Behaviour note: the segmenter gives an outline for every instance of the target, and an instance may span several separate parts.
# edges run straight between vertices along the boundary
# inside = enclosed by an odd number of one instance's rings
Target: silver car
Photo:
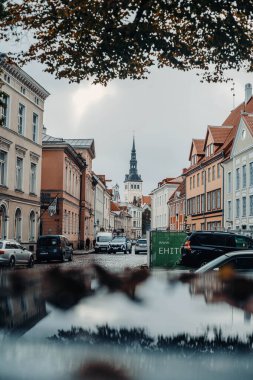
[[[34,257],[33,253],[29,251],[25,248],[21,246],[18,242],[9,240],[0,240],[0,265],[12,267],[11,268],[15,267],[15,265],[25,265],[29,267],[33,267],[34,263]]]
[[[138,239],[135,245],[135,254],[137,254],[141,252],[146,253],[147,253],[147,239]]]

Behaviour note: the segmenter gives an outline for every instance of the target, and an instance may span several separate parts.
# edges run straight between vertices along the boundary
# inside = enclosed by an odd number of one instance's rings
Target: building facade
[[[82,159],[70,145],[63,141],[51,138],[47,135],[44,135],[43,140],[42,165],[41,200],[40,235],[55,234],[65,235],[72,244],[75,249],[80,245],[80,204],[84,195],[81,191],[81,184],[85,175],[86,162]],[[55,209],[51,212],[50,204],[55,203]]]
[[[95,193],[94,197],[95,203],[94,207],[95,213],[94,219],[95,221],[94,225],[95,227],[95,234],[99,231],[109,231],[110,219],[110,207],[111,195],[107,188],[106,183],[106,179],[104,175],[95,175],[94,173],[94,177],[97,183],[95,187]]]
[[[49,94],[44,88],[25,72],[16,65],[6,64],[4,57],[1,62],[1,67],[2,71],[1,78],[3,82],[2,90],[3,92],[3,102],[4,106],[0,108],[0,114],[2,118],[2,123],[0,127],[0,238],[5,239],[15,239],[33,251],[38,235],[40,208],[41,172],[42,138],[44,103]]]
[[[171,196],[168,202],[169,214],[169,229],[173,231],[182,231],[186,229],[185,207],[186,200],[185,187],[185,179],[183,179],[183,181],[178,187],[174,193]]]
[[[251,230],[253,233],[253,115],[245,112],[241,117],[235,138],[230,158],[223,162],[224,170],[224,226],[226,229],[239,230]]]
[[[137,239],[141,237],[142,235],[142,209],[140,205],[129,204],[128,207],[128,211],[131,216],[132,225],[131,228],[131,234],[128,236],[133,239]]]
[[[167,202],[173,193],[174,193],[182,179],[178,178],[166,178],[158,183],[158,187],[151,192],[151,228],[154,229],[165,230],[169,229],[169,211]]]
[[[132,147],[130,163],[129,174],[126,174],[124,184],[124,201],[127,203],[133,203],[141,199],[142,195],[142,181],[141,177],[138,173],[137,166],[136,151],[135,144],[135,140],[133,137],[133,143]]]

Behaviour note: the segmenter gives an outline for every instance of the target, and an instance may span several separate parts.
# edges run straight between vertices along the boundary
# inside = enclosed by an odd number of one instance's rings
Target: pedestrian
[[[86,242],[86,250],[89,250],[90,248],[90,241],[89,237],[87,237]]]
[[[95,238],[93,241],[93,248],[95,248],[96,242]]]

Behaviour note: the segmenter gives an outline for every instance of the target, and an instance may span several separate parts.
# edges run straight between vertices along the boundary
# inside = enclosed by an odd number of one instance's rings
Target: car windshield
[[[57,238],[53,237],[46,237],[48,238],[43,238],[39,239],[39,243],[38,241],[39,246],[48,246],[57,245]]]
[[[117,242],[121,243],[119,242],[125,242],[126,239],[123,237],[117,237],[113,239],[112,242],[119,243]]]
[[[141,240],[138,240],[138,244],[147,244],[147,240],[143,239],[139,239]]]
[[[98,236],[97,238],[97,242],[108,242],[112,240],[110,236]]]
[[[203,273],[218,267],[222,264],[225,263],[228,258],[226,255],[223,255],[213,260],[205,265],[201,267],[197,270],[196,269],[195,273]]]

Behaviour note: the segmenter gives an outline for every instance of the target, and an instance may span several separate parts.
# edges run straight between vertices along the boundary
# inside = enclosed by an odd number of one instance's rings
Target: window
[[[0,151],[0,185],[6,186],[7,182],[7,153],[1,150]]]
[[[212,193],[211,191],[212,197],[212,208],[213,210],[217,208],[216,196],[216,192],[214,190]]]
[[[204,185],[205,183],[206,172],[204,171],[202,171],[201,178],[201,184]]]
[[[9,120],[10,102],[10,98],[7,94],[3,94],[1,101],[2,101],[2,108],[1,112],[2,126],[6,128],[10,127],[9,126]]]
[[[221,190],[220,189],[216,191],[217,199],[217,209],[220,209],[221,207]]]
[[[25,122],[25,106],[21,104],[19,104],[18,115],[18,133],[22,135],[24,134]]]
[[[193,177],[193,188],[195,188],[195,174]]]
[[[207,210],[210,211],[211,209],[211,192],[208,192],[207,195]]]
[[[192,177],[190,177],[190,189],[192,189]]]
[[[228,193],[231,193],[232,189],[231,174],[231,172],[229,172],[228,175],[228,188],[227,189]]]
[[[206,149],[206,157],[207,157],[211,156],[214,152],[214,146],[215,145],[211,144],[207,146]]]
[[[35,194],[36,194],[36,177],[37,165],[33,163],[31,163],[30,181],[30,193]]]
[[[253,216],[253,195],[250,195],[249,200],[250,206],[249,215],[252,216]]]
[[[34,101],[38,106],[39,104],[39,98],[36,96],[35,95]]]
[[[16,189],[18,190],[22,190],[23,178],[23,159],[19,157],[17,157],[16,160]]]
[[[198,172],[197,177],[197,187],[199,187],[200,183],[200,175]]]
[[[236,170],[236,190],[239,190],[240,188],[240,170],[238,167]]]
[[[30,215],[29,226],[29,241],[35,241],[35,215],[34,211],[31,211]]]
[[[212,181],[211,180],[211,168],[208,168],[208,182]]]
[[[253,186],[253,162],[251,162],[250,165],[250,186]]]
[[[32,132],[33,136],[32,134],[32,140],[35,142],[37,142],[38,138],[38,115],[35,113],[33,113],[33,117]]]
[[[232,218],[232,214],[231,201],[228,201],[228,220],[230,221]]]
[[[194,165],[197,163],[197,155],[196,154],[192,156],[191,160],[191,164]]]
[[[242,197],[242,216],[245,217],[246,215],[246,197]]]
[[[21,85],[21,89],[20,90],[23,95],[27,94],[26,93],[26,88],[22,86]]]
[[[217,164],[217,178],[220,178],[221,172],[221,164],[219,164],[221,163]]]
[[[215,166],[212,166],[212,180],[215,180]]]
[[[240,200],[238,199],[236,199],[236,217],[239,218],[240,216]]]
[[[21,211],[19,208],[16,210],[15,217],[15,222],[14,226],[15,234],[15,239],[18,241],[22,240],[21,239],[21,226],[22,216]]]
[[[242,188],[246,188],[246,165],[243,165],[242,170]]]
[[[10,76],[6,74],[4,74],[4,80],[8,83],[10,83]]]

